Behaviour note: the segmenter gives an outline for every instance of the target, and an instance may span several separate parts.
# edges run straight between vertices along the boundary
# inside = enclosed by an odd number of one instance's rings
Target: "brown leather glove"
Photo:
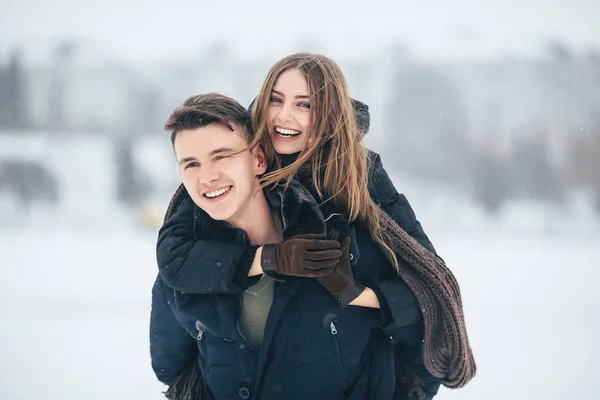
[[[268,244],[262,247],[261,264],[264,274],[274,279],[281,281],[285,281],[285,276],[292,276],[313,278],[325,275],[331,273],[342,255],[340,248],[340,243],[336,240],[328,240],[325,235],[310,234],[292,237],[283,242],[276,244]]]
[[[341,246],[342,254],[338,265],[331,274],[325,276],[317,277],[317,281],[330,292],[343,309],[346,307],[364,291],[366,287],[355,281],[353,274],[349,257],[349,249],[351,241],[350,237],[346,237]]]

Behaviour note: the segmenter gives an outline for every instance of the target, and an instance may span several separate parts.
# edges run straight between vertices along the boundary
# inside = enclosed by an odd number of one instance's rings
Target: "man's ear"
[[[252,150],[254,155],[255,169],[255,173],[258,177],[262,175],[266,172],[267,166],[266,157],[263,149],[261,145],[257,144]]]

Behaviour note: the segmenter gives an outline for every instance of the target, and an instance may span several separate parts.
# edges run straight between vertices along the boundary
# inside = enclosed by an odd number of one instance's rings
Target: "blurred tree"
[[[595,198],[595,205],[596,211],[600,216],[600,130],[597,126],[595,135],[591,137],[590,155],[589,160],[591,165],[589,170],[591,175],[591,179],[590,179],[592,188]]]
[[[562,197],[562,193],[559,187],[559,178],[553,169],[548,156],[547,144],[544,140],[544,136],[536,132],[534,135],[523,135],[516,137],[513,150],[511,157],[511,171],[513,194],[517,197],[548,201],[560,201]]]
[[[40,202],[50,203],[56,205],[60,199],[60,188],[57,179],[47,168],[43,163],[23,160],[0,160],[0,191],[9,194],[14,198],[25,213],[28,213],[33,203]]]
[[[582,187],[589,188],[594,196],[595,207],[598,214],[600,214],[600,124],[595,124],[592,129],[592,135],[584,135],[575,136],[570,143],[570,158],[569,187]],[[600,118],[600,112],[597,117]]]
[[[59,129],[64,128],[66,123],[65,117],[65,93],[68,80],[68,70],[71,63],[76,54],[78,47],[74,41],[70,40],[65,40],[58,43],[53,50],[53,71],[48,101],[49,117],[49,124],[51,128]]]
[[[26,123],[24,116],[25,101],[24,96],[24,82],[25,76],[21,58],[20,50],[15,50],[11,55],[5,68],[0,68],[0,127],[19,129],[25,128]]]
[[[163,126],[165,118],[160,111],[159,102],[160,95],[158,89],[147,83],[139,86],[135,93],[136,105],[130,119],[128,121],[129,126],[131,126],[131,131],[144,136],[153,135],[164,135]]]
[[[385,53],[391,64],[398,66],[405,65],[413,63],[415,59],[414,54],[405,42],[398,39],[395,39],[391,44]]]
[[[145,199],[152,189],[150,182],[135,162],[133,151],[133,147],[135,144],[135,139],[125,135],[115,140],[115,151],[117,166],[117,175],[115,180],[117,184],[117,197],[120,202],[130,206],[138,206]]]
[[[567,45],[559,40],[552,40],[548,45],[548,51],[552,58],[557,61],[561,63],[569,63],[573,61],[574,57],[572,52]]]
[[[474,156],[473,171],[473,185],[474,197],[484,208],[489,213],[494,214],[498,212],[510,193],[510,178],[508,174],[509,167],[501,158],[492,153],[481,152]]]

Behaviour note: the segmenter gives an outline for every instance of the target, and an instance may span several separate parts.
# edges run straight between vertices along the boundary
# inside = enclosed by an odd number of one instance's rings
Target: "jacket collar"
[[[308,234],[326,234],[326,228],[325,218],[319,206],[308,190],[297,181],[292,179],[285,185],[279,185],[274,188],[265,188],[264,192],[271,208],[277,211],[283,228],[282,241],[294,236]],[[199,239],[221,241],[236,244],[248,244],[248,237],[245,231],[234,227],[227,222],[214,220],[205,211],[195,206],[194,221],[195,240]]]

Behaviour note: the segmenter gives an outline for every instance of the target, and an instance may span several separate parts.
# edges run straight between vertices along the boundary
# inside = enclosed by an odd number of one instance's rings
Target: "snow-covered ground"
[[[124,228],[100,233],[24,229],[0,232],[0,310],[2,325],[0,332],[0,399],[5,400],[76,400],[162,399],[163,386],[157,382],[150,367],[148,341],[150,291],[156,272],[154,256],[155,233]],[[433,237],[438,250],[455,272],[461,285],[470,337],[478,365],[478,375],[466,388],[456,391],[442,388],[437,398],[441,400],[574,399],[596,399],[600,390],[596,360],[600,354],[600,320],[598,312],[600,305],[600,237],[547,238],[503,235]]]

